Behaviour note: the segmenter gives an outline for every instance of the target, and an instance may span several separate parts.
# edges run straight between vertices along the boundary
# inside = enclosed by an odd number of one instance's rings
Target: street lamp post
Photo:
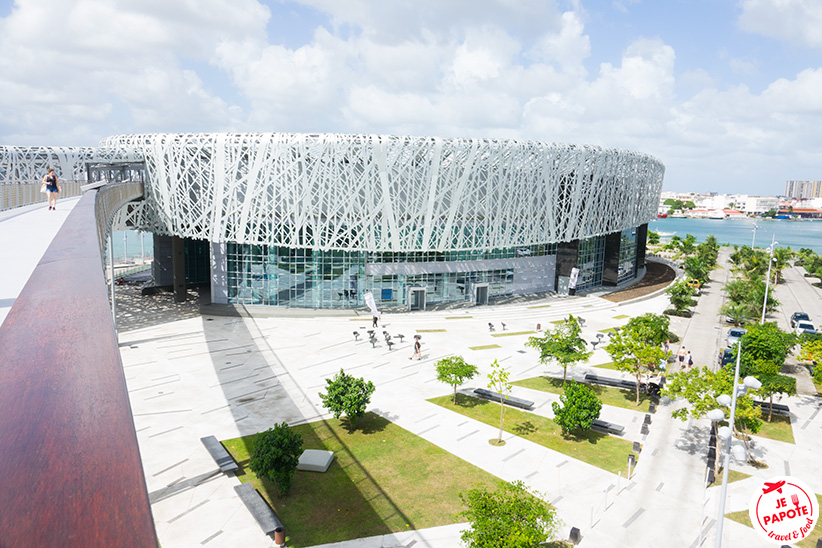
[[[758,226],[755,220],[753,226],[753,232],[752,243],[751,248],[754,249],[755,247],[755,241],[756,231],[758,227]]]
[[[767,249],[769,253],[768,269],[766,279],[766,288],[762,311],[761,317],[760,324],[763,324],[765,320],[769,287],[770,276],[772,264],[775,259],[773,255],[775,247],[778,243],[773,239],[774,237],[772,235],[772,244]]]
[[[741,356],[741,346],[741,339],[738,343],[732,395],[723,394],[717,397],[717,402],[724,406],[730,406],[729,426],[719,428],[717,434],[719,438],[726,440],[725,455],[723,469],[722,486],[717,517],[717,531],[715,543],[715,548],[721,548],[728,480],[731,451],[737,396],[746,394],[748,387],[755,390],[761,387],[761,383],[756,378],[749,376],[744,379],[743,383],[739,384],[739,375]],[[743,456],[746,450],[740,447]],[[734,456],[740,458],[738,453]]]

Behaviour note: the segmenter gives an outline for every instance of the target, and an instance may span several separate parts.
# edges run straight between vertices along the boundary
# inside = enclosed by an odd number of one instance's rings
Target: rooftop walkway
[[[505,447],[495,448],[487,442],[498,430],[429,403],[425,399],[449,393],[450,388],[436,381],[433,363],[444,356],[460,354],[480,368],[481,376],[463,386],[465,390],[481,386],[494,358],[506,367],[514,381],[542,374],[561,375],[560,367],[538,365],[534,351],[523,346],[529,332],[572,314],[584,317],[584,338],[592,341],[601,330],[623,325],[630,317],[667,308],[665,295],[618,305],[595,296],[547,299],[541,302],[443,311],[383,315],[383,329],[407,337],[392,350],[379,343],[375,349],[363,336],[356,342],[351,332],[370,330],[370,317],[338,316],[276,317],[201,315],[195,302],[176,305],[169,296],[139,297],[135,287],[118,286],[119,340],[158,538],[163,547],[272,547],[233,489],[238,479],[213,473],[217,468],[198,438],[210,435],[223,439],[259,432],[278,422],[298,423],[327,417],[317,394],[340,367],[373,381],[377,387],[370,409],[425,439],[505,480],[520,480],[546,494],[564,523],[561,534],[566,537],[572,525],[581,529],[584,547],[700,546],[700,523],[707,524],[705,546],[714,543],[717,487],[704,491],[708,420],[676,421],[669,416],[674,404],[663,401],[646,436],[639,433],[644,414],[616,407],[604,407],[602,418],[626,426],[625,439],[643,442],[641,457],[630,481],[602,470],[507,433]],[[770,464],[765,471],[738,464],[734,468],[763,479],[788,472],[804,480],[822,494],[822,474],[817,456],[822,450],[817,400],[809,397],[789,398],[797,445],[755,438],[754,455]],[[39,257],[65,215],[66,199],[55,213],[39,207],[0,221],[2,305],[9,306]],[[381,548],[405,546],[447,548],[459,546],[460,524],[325,545],[343,548]],[[769,546],[747,528],[727,519],[724,546]],[[726,511],[746,510],[751,491],[751,480],[731,483]],[[616,377],[620,373],[594,367],[611,360],[599,344],[588,365],[575,367],[568,375],[581,379],[587,372]],[[513,394],[535,401],[535,412],[550,416],[551,394],[515,387]],[[423,331],[423,360],[409,361],[413,334]],[[685,345],[705,347],[705,356],[715,355],[717,342],[693,340]],[[709,332],[684,320],[675,330],[696,334]],[[691,322],[716,322],[706,314]],[[488,332],[489,321],[498,327],[494,333]],[[17,251],[6,252],[7,243]]]

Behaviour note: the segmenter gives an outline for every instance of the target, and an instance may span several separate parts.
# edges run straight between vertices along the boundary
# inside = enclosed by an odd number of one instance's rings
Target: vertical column
[[[210,246],[211,251],[210,266],[211,303],[228,304],[227,293],[227,268],[226,247],[226,243],[220,243],[212,242]]]
[[[177,236],[172,236],[171,242],[172,254],[172,261],[173,283],[174,297],[176,302],[184,302],[186,299],[186,283],[185,260],[185,249],[184,240]]]
[[[616,286],[618,282],[619,270],[619,263],[621,239],[621,232],[615,232],[606,235],[605,240],[604,260],[602,282],[602,286]]]
[[[561,242],[557,244],[556,273],[556,283],[557,293],[566,295],[569,294],[569,282],[571,270],[578,266],[578,262],[579,240],[574,240],[570,242]]]
[[[636,244],[635,267],[635,272],[639,273],[639,270],[645,266],[646,248],[647,242],[648,224],[646,223],[637,227]]]

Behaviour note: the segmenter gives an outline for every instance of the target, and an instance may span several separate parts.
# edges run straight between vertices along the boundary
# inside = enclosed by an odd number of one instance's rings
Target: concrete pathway
[[[0,264],[4,266],[0,271],[0,325],[4,321],[14,302],[27,282],[29,277],[79,198],[58,200],[57,210],[49,210],[46,203],[0,212]]]

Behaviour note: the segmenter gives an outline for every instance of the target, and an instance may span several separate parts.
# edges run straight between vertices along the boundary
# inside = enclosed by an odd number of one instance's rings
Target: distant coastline
[[[694,235],[700,243],[713,234],[721,245],[746,245],[764,248],[769,246],[774,237],[780,247],[790,247],[795,250],[802,248],[809,248],[822,255],[822,221],[812,220],[795,221],[789,220],[776,220],[759,218],[731,219],[718,219],[670,217],[663,219],[657,219],[649,223],[648,230],[660,233],[664,242],[674,235],[684,238],[688,234]],[[757,228],[754,241],[754,224]]]

